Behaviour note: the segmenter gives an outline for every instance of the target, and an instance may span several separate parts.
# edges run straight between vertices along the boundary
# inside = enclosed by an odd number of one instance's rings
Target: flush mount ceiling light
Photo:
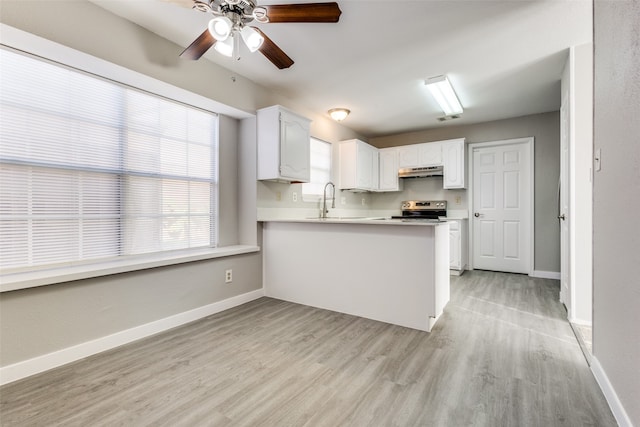
[[[332,119],[339,122],[343,120],[350,114],[350,110],[345,108],[335,108],[328,110],[328,112],[329,116],[330,115]]]
[[[443,111],[446,116],[451,116],[461,114],[463,109],[449,81],[446,76],[437,76],[425,80],[425,84]]]

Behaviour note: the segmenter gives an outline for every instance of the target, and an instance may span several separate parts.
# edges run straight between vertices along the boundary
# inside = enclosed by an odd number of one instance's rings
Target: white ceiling
[[[560,99],[560,80],[569,46],[591,42],[592,35],[592,0],[467,0],[337,0],[343,14],[337,24],[296,23],[264,24],[251,23],[259,27],[296,62],[290,69],[279,70],[259,53],[245,52],[240,61],[224,58],[211,49],[201,60],[210,60],[321,114],[334,107],[347,107],[352,113],[342,124],[365,136],[373,137],[442,126],[474,123],[558,110]],[[161,0],[90,0],[96,4],[184,47],[188,46],[206,27],[210,15]],[[424,78],[446,74],[454,86],[465,109],[462,118],[442,123],[436,119],[443,115],[424,87]],[[259,4],[284,4],[288,1],[261,0]],[[294,0],[290,3],[309,3],[314,1]]]

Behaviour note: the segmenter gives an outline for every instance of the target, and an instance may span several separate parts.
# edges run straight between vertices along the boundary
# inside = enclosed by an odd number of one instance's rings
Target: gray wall
[[[448,126],[441,128],[370,139],[370,143],[379,148],[458,138],[466,138],[467,143],[503,140],[524,137],[535,137],[535,246],[534,269],[539,271],[560,272],[560,238],[557,217],[557,187],[560,164],[560,125],[558,112],[546,113],[472,125]],[[448,199],[450,209],[466,209],[468,205],[467,190],[442,190],[438,179],[412,181],[405,189],[405,193],[389,193],[385,195],[374,195],[373,207],[381,209],[390,204],[399,206],[399,201],[419,197]],[[458,196],[461,200],[460,205],[456,203]]]
[[[115,333],[245,293],[262,287],[262,255],[257,253],[177,265],[10,292],[0,294],[0,366],[5,366]],[[238,179],[238,120],[222,116],[220,120],[220,163],[219,168],[221,208],[219,218],[220,226],[218,231],[220,246],[239,244],[237,213],[239,208],[237,187]],[[231,268],[235,272],[232,285],[224,284],[224,271]]]
[[[0,294],[0,367],[8,365],[131,328],[260,288],[262,284],[262,253],[256,253],[166,267]],[[199,94],[239,110],[255,114],[256,109],[275,104],[284,105],[312,119],[312,134],[327,141],[354,138],[360,136],[327,118],[309,111],[285,98],[206,60],[186,61],[178,58],[182,48],[85,0],[2,0],[0,18],[3,23]],[[222,116],[220,120],[221,131],[220,152],[220,223],[218,231],[220,246],[238,244],[259,244],[260,228],[255,222],[256,196],[255,165],[255,136],[251,119],[244,119],[241,126],[236,119]],[[228,268],[234,268],[233,285],[224,285],[224,271]]]
[[[593,353],[605,372],[633,424],[640,427],[640,329],[638,320],[640,315],[640,279],[634,269],[640,265],[640,226],[638,221],[640,209],[640,71],[640,1],[610,1],[596,0],[594,4],[594,61],[595,65],[594,114],[594,149],[602,149],[602,170],[594,173],[593,257],[594,306],[593,321]]]
[[[262,254],[256,253],[177,265],[0,294],[0,365],[5,366],[167,317],[262,287]],[[38,35],[227,104],[239,109],[250,110],[263,103],[281,101],[265,90],[240,77],[235,85],[210,85],[208,80],[218,78],[226,82],[231,73],[207,61],[178,61],[177,55],[181,48],[86,1],[3,1],[0,18],[3,23]],[[238,120],[223,116],[220,120],[221,133],[220,148],[220,214],[219,243],[224,246],[239,243],[257,243],[255,217],[252,225],[239,224],[237,212],[247,204],[238,193],[239,177],[243,178],[245,190],[253,182],[253,208],[255,212],[255,161],[238,164],[239,131]],[[224,269],[234,268],[233,285],[224,284]],[[243,232],[240,240],[239,227],[251,232]]]
[[[190,263],[47,286],[3,293],[0,297],[1,349],[1,365],[5,366],[112,334],[257,289],[261,288],[261,255],[258,253]],[[224,271],[228,268],[233,268],[233,285],[224,284]]]

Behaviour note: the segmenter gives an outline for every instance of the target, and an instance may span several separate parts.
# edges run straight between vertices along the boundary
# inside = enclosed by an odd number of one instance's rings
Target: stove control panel
[[[402,210],[446,210],[447,206],[447,201],[403,201],[401,207]]]

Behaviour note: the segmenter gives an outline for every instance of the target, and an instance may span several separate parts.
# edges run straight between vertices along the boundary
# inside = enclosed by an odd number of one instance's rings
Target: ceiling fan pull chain
[[[240,33],[236,31],[233,37],[233,49],[235,60],[238,61],[241,59],[240,46],[240,45],[239,41],[241,37]]]

